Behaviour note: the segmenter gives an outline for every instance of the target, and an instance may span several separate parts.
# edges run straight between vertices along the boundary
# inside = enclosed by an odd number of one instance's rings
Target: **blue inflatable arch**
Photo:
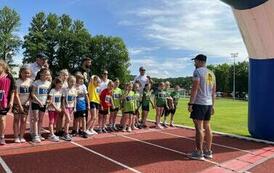
[[[253,137],[263,139],[274,141],[274,0],[221,0],[231,6],[239,27],[249,55],[249,104],[248,127],[250,133]]]

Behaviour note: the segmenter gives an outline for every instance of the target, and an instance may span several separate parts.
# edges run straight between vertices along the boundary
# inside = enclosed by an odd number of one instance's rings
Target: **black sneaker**
[[[206,151],[204,151],[204,157],[207,159],[213,159],[213,152],[210,150]]]
[[[71,135],[73,137],[77,136],[77,131],[76,130],[72,130]]]
[[[88,134],[86,132],[82,132],[82,135],[80,135],[84,138],[88,138]]]
[[[71,141],[72,140],[69,134],[67,134],[60,137],[62,140],[68,141]]]
[[[108,133],[107,129],[105,128],[103,128],[102,131],[104,133]]]

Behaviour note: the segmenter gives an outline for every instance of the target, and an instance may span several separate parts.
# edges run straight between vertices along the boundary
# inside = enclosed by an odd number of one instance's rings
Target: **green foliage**
[[[188,90],[191,88],[192,84],[192,77],[180,77],[176,78],[168,78],[164,79],[152,78],[152,79],[157,87],[160,82],[164,82],[169,81],[171,83],[171,87],[176,87],[174,86],[179,85],[180,87],[185,89]]]
[[[125,44],[121,38],[117,37],[109,37],[101,35],[92,38],[92,40],[90,48],[91,52],[90,52],[94,61],[93,62],[93,69],[92,69],[94,74],[102,74],[103,70],[105,69],[109,71],[109,78],[112,79],[118,77],[122,83],[123,83],[129,80],[129,76],[130,72],[128,71],[129,63],[129,56],[128,51]]]
[[[212,70],[214,73],[216,77],[217,87],[217,91],[228,92],[232,92],[233,90],[233,76],[234,66],[224,63],[226,64],[214,65],[209,65],[208,68]],[[235,73],[236,88],[236,92],[248,92],[248,62],[244,61],[245,62],[240,62],[235,65]]]
[[[100,35],[98,36],[92,37],[84,25],[84,22],[77,20],[73,21],[68,15],[63,15],[59,17],[55,14],[51,14],[47,15],[40,11],[32,20],[31,27],[29,28],[29,32],[25,37],[25,41],[23,45],[25,49],[24,56],[25,54],[24,62],[34,62],[36,57],[35,56],[37,53],[42,51],[49,56],[49,63],[51,71],[55,74],[62,69],[66,68],[70,71],[74,71],[74,69],[80,65],[83,56],[86,55],[94,59],[92,67],[93,74],[101,74],[105,68],[108,70],[111,78],[118,77],[122,82],[128,80],[129,73],[128,69],[129,65],[129,55],[126,46],[121,38],[117,37],[109,37]]]
[[[4,7],[4,8],[0,10],[0,59],[3,59],[10,64],[11,63],[13,62],[12,57],[17,53],[19,49],[21,44],[21,40],[20,39],[15,33],[18,29],[20,25],[20,17],[16,12],[16,11],[11,9],[7,7]]]
[[[215,113],[212,117],[211,122],[212,128],[214,131],[218,131],[233,134],[246,136],[250,136],[250,135],[248,131],[248,102],[244,101],[237,101],[239,100],[234,101],[230,99],[217,99],[215,103]],[[190,114],[187,109],[187,104],[189,101],[189,99],[180,99],[178,104],[177,109],[174,120],[176,124],[179,124],[193,127],[193,124],[192,119],[188,118]],[[149,119],[154,120],[155,120],[155,109],[152,109],[149,113]]]

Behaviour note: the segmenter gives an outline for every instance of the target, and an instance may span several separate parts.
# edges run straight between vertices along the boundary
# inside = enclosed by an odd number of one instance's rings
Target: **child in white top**
[[[59,137],[55,136],[54,131],[54,125],[56,124],[58,116],[60,115],[62,111],[61,107],[62,91],[62,87],[63,83],[61,79],[57,78],[53,81],[53,83],[52,88],[49,93],[48,97],[48,101],[49,107],[48,105],[49,122],[49,126],[50,134],[48,139],[51,141],[56,142],[60,141],[59,140]]]
[[[31,71],[32,70],[27,67],[22,67],[19,72],[19,78],[20,79],[16,80],[15,86],[16,84],[15,97],[15,103],[13,107],[14,119],[13,126],[15,141],[15,143],[26,142],[24,138],[25,131],[26,127],[26,121],[28,114],[29,108],[30,94],[30,90],[32,83],[31,75]]]
[[[64,132],[63,131],[64,124],[63,122],[64,116],[64,112],[61,112],[57,118],[56,127],[56,134],[61,137],[61,135],[62,137]],[[67,81],[69,77],[69,73],[67,69],[62,69],[59,73],[59,77],[63,83],[62,88],[63,90],[67,88],[68,87],[68,83]]]
[[[63,136],[60,138],[66,141],[71,141],[71,137],[69,134],[69,129],[70,123],[76,108],[76,103],[77,91],[75,87],[76,83],[76,79],[74,76],[70,76],[68,80],[68,88],[64,89],[63,90],[63,96],[62,107],[63,111],[65,114],[65,132]]]
[[[50,71],[46,69],[41,69],[38,73],[35,80],[32,85],[31,94],[32,100],[31,107],[32,111],[31,118],[32,133],[32,141],[36,143],[40,143],[42,141],[40,140],[45,140],[41,135],[41,131],[43,122],[43,118],[46,111],[47,103],[48,92],[50,88],[51,84],[51,82],[49,82],[49,80],[51,76]]]

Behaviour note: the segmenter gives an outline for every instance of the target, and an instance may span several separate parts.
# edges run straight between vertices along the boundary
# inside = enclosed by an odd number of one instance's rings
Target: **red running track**
[[[180,128],[169,128],[162,130],[157,130],[153,128],[153,124],[150,124],[151,128],[133,131],[132,133],[125,133],[119,132],[115,133],[101,134],[87,139],[83,139],[78,137],[74,138],[72,142],[63,142],[55,143],[47,141],[40,144],[24,143],[26,144],[13,144],[11,135],[7,135],[9,139],[9,144],[0,147],[0,172],[27,173],[63,173],[73,173],[77,172],[86,173],[96,173],[113,172],[117,173],[134,172],[138,173],[142,172],[147,173],[206,173],[228,173],[237,172],[274,173],[274,147],[270,145],[232,138],[215,134],[213,147],[214,155],[214,160],[198,161],[189,159],[186,155],[192,151],[194,142],[194,131],[190,129]],[[8,116],[8,127],[12,127],[12,117]],[[12,130],[10,128],[6,131],[11,134]]]

